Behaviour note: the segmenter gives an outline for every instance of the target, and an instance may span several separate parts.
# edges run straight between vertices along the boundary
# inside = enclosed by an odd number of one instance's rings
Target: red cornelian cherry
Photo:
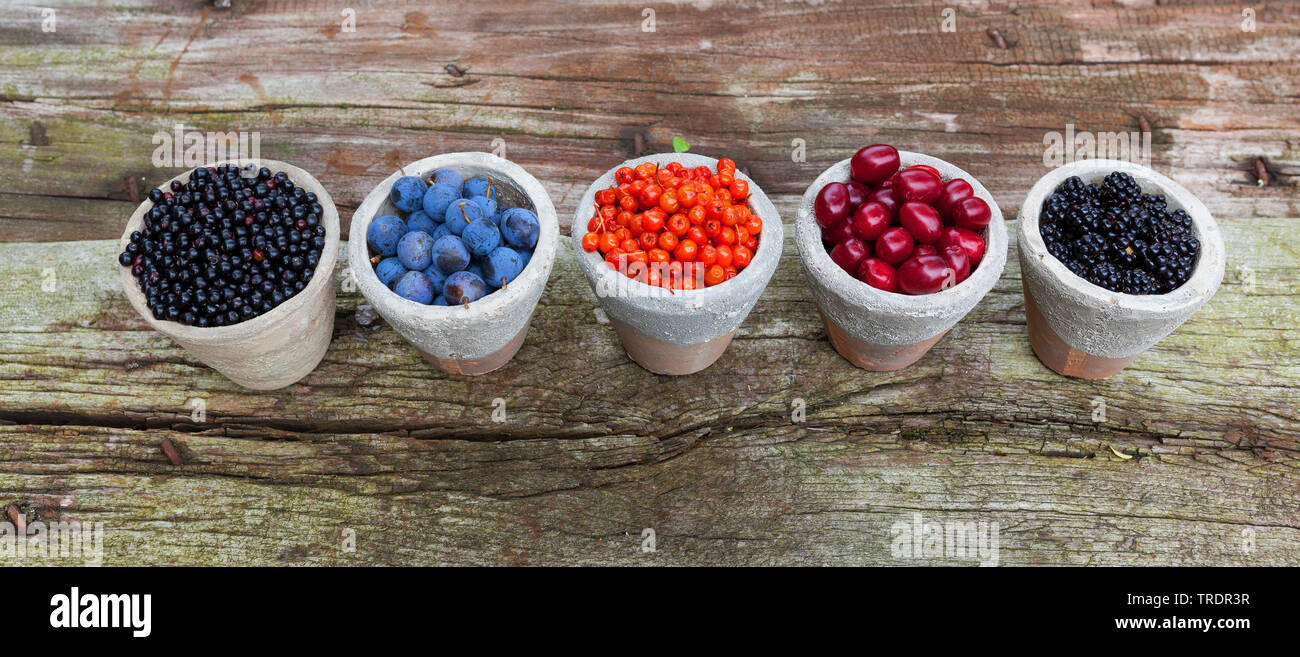
[[[822,188],[815,199],[814,212],[818,222],[822,228],[832,228],[845,220],[849,211],[849,188],[843,183],[833,182]]]
[[[846,220],[829,229],[823,228],[821,229],[823,241],[831,248],[835,245],[840,243],[855,236],[851,223]]]
[[[908,167],[910,169],[917,169],[929,172],[942,183],[942,176],[936,168],[932,166],[924,164],[915,164]]]
[[[928,204],[934,202],[939,196],[942,188],[939,180],[931,172],[916,168],[909,168],[898,173],[894,187],[900,195],[903,202],[916,201]]]
[[[866,202],[876,202],[886,207],[889,211],[892,219],[898,217],[898,211],[902,204],[896,191],[891,188],[880,188],[873,191],[868,197]]]
[[[892,219],[891,211],[879,202],[872,201],[861,204],[854,212],[850,221],[853,234],[860,239],[869,242],[873,241],[886,231],[890,226]]]
[[[907,259],[912,253],[914,245],[914,239],[906,229],[901,227],[893,227],[885,231],[875,242],[874,249],[876,256],[890,265],[897,266]]]
[[[908,294],[931,294],[937,292],[954,283],[954,273],[942,257],[932,255],[921,255],[910,259],[903,263],[897,270],[897,277],[900,290]]]
[[[905,203],[900,209],[899,216],[900,225],[909,231],[917,243],[929,244],[938,240],[943,225],[938,213],[933,207],[927,204],[913,201]]]
[[[856,152],[850,161],[851,178],[863,183],[874,184],[885,180],[896,172],[900,163],[899,153],[894,147],[884,144],[875,144],[863,148]]]
[[[895,268],[877,257],[869,257],[862,260],[857,269],[856,278],[878,289],[889,292],[898,292]]]
[[[869,186],[861,182],[855,180],[851,180],[845,183],[849,193],[849,212],[851,213],[864,203],[871,192]]]
[[[986,246],[984,240],[976,233],[967,229],[956,227],[947,227],[942,231],[941,236],[936,245],[941,251],[948,246],[955,244],[965,249],[968,255],[972,269],[978,266],[984,254]]]
[[[955,272],[955,283],[960,283],[968,278],[970,274],[970,261],[966,250],[959,245],[949,245],[943,249],[941,255],[950,268]]]
[[[939,196],[934,205],[946,223],[952,224],[950,213],[953,207],[958,201],[974,196],[974,190],[968,182],[962,179],[954,179],[945,183]]]
[[[830,256],[834,262],[851,275],[855,275],[858,267],[862,260],[870,255],[868,247],[861,239],[851,238],[838,243],[831,251]]]
[[[916,244],[912,252],[911,257],[914,257],[922,255],[939,255],[938,249],[932,244]]]
[[[991,220],[991,210],[987,203],[978,197],[970,197],[957,202],[951,212],[954,224],[958,227],[973,231],[981,231],[986,228]]]

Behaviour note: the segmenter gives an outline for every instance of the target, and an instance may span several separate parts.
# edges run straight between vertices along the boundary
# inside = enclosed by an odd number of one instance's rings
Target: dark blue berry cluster
[[[1040,216],[1040,232],[1048,251],[1075,274],[1100,287],[1127,294],[1163,294],[1176,289],[1188,280],[1195,267],[1201,246],[1190,218],[1183,209],[1169,210],[1164,194],[1145,194],[1130,174],[1112,171],[1099,183],[1085,184],[1078,176],[1067,178],[1044,202]]]
[[[199,327],[211,327],[235,324],[266,313],[305,288],[312,278],[325,244],[326,228],[320,221],[324,211],[315,194],[295,185],[284,172],[273,173],[268,169],[242,169],[234,165],[195,169],[187,183],[172,181],[168,192],[156,188],[149,193],[152,206],[145,216],[143,230],[133,232],[125,251],[118,256],[120,265],[130,267],[154,317]]]
[[[378,216],[367,228],[366,239],[378,279],[400,296],[422,304],[443,306],[467,304],[502,288],[519,276],[529,263],[540,236],[540,221],[533,211],[523,208],[498,207],[498,187],[487,177],[466,178],[451,168],[433,170],[429,177],[402,176],[391,186],[389,200],[405,218],[394,215]]]

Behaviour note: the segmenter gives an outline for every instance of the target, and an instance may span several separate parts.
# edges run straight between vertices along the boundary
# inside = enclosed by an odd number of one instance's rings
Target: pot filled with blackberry
[[[477,375],[492,371],[506,364],[522,346],[533,312],[548,279],[558,239],[558,222],[548,196],[537,180],[513,163],[486,153],[451,153],[421,160],[406,166],[375,188],[354,214],[349,247],[349,265],[360,289],[380,314],[432,364],[449,373]]]
[[[1019,245],[1029,338],[1036,354],[1043,363],[1060,374],[1096,380],[1115,374],[1184,322],[1214,294],[1223,277],[1226,256],[1219,227],[1204,205],[1182,186],[1144,166],[1115,160],[1084,160],[1055,169],[1035,183],[1020,211]]]
[[[265,390],[279,388],[297,381],[314,369],[324,355],[331,338],[335,299],[332,276],[339,238],[338,214],[330,196],[309,173],[292,165],[271,160],[236,160],[193,169],[152,190],[127,223],[118,257],[124,292],[135,309],[157,330],[169,336],[197,358],[245,388]]]
[[[918,360],[979,302],[998,280],[1005,262],[1008,238],[1001,213],[989,192],[969,174],[943,160],[915,153],[901,152],[884,143],[861,148],[855,155],[826,169],[808,189],[799,207],[796,224],[796,241],[804,270],[833,347],[857,367],[877,371],[897,370]]]

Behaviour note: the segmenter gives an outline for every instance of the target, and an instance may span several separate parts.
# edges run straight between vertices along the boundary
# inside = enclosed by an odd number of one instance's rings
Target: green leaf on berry
[[[680,137],[673,137],[673,146],[674,152],[678,153],[687,152],[690,148],[690,144]]]

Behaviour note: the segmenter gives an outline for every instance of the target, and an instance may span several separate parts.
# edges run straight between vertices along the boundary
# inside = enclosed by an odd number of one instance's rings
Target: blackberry
[[[1190,216],[1182,209],[1169,210],[1165,195],[1144,193],[1132,176],[1123,172],[1111,172],[1099,183],[1085,184],[1077,175],[1064,180],[1044,202],[1040,214],[1040,232],[1048,252],[1075,274],[1094,284],[1112,291],[1130,294],[1163,294],[1178,288],[1189,279],[1196,265],[1201,245],[1195,234]]]
[[[1142,201],[1142,189],[1129,174],[1121,172],[1113,172],[1104,178],[1102,186],[1111,205],[1118,207],[1123,206],[1129,206]]]
[[[256,172],[227,164],[194,170],[188,182],[173,181],[166,192],[157,188],[148,194],[153,205],[145,215],[144,230],[133,232],[127,247],[118,257],[121,266],[130,266],[153,317],[200,327],[214,327],[238,323],[264,314],[304,289],[320,259],[326,231],[319,221],[324,212],[315,195],[294,184],[283,171],[274,173],[264,167]]]

